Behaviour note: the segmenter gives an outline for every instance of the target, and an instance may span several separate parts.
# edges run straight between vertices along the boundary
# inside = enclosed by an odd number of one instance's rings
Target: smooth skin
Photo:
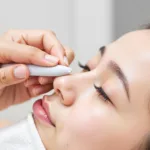
[[[22,64],[33,64],[41,66],[54,66],[58,64],[69,66],[67,59],[63,59],[66,55],[70,62],[72,61],[73,53],[69,48],[63,47],[52,31],[48,30],[10,30],[0,37],[0,64],[14,62],[19,64],[0,69],[0,110],[7,108],[12,105],[19,104],[28,100],[31,98],[47,92],[51,90],[53,85],[52,86],[53,78],[51,77],[29,77],[29,71],[27,67]],[[71,60],[69,59],[71,55]]]
[[[43,122],[35,117],[35,123],[41,138],[47,150],[121,150],[129,150],[133,149],[137,150],[138,146],[143,142],[144,142],[150,131],[150,110],[149,106],[150,102],[150,30],[142,30],[138,31],[132,32],[125,35],[116,41],[106,46],[106,50],[103,56],[99,54],[88,61],[87,64],[92,71],[85,71],[81,73],[55,78],[54,83],[55,94],[51,96],[45,96],[44,101],[49,107],[49,113],[55,126],[47,125]],[[128,83],[129,97],[121,80],[116,74],[111,67],[107,66],[113,61],[120,67],[126,78]],[[98,94],[97,90],[94,88],[93,84],[103,87],[103,89],[110,99],[111,101],[105,100],[103,96]]]

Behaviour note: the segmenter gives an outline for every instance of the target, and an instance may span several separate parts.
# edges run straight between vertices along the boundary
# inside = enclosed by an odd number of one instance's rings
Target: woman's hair
[[[150,150],[150,134],[148,134],[142,141],[140,144],[135,150]]]
[[[148,132],[148,135],[144,136],[142,140],[130,150],[150,150],[150,135]]]
[[[142,29],[150,29],[150,23],[148,24],[143,25],[139,28]]]
[[[144,145],[144,150],[150,150],[150,134],[147,138],[145,145],[144,143],[145,147]]]

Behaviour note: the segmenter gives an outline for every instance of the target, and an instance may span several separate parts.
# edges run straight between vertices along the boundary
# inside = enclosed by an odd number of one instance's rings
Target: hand
[[[52,85],[53,77],[29,77],[29,71],[25,64],[33,64],[41,66],[54,66],[58,64],[67,65],[73,60],[74,56],[73,51],[68,48],[64,48],[57,39],[54,33],[50,31],[40,30],[11,30],[0,37],[0,63],[4,63],[15,62],[19,64],[11,66],[0,68],[0,110],[4,109],[14,104],[18,104],[30,99],[31,98],[47,92],[52,89]],[[64,61],[64,56],[67,56],[68,60],[66,58]]]

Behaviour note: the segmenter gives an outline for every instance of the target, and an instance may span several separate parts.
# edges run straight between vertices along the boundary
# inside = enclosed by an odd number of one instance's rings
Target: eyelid
[[[106,98],[104,99],[110,100],[110,99],[105,92],[102,87],[99,87],[94,84],[94,86],[96,89],[97,90],[98,90],[100,94],[101,94]]]
[[[98,93],[100,95],[106,100],[104,101],[109,101],[110,103],[114,105],[111,100],[105,92],[102,87],[99,87],[94,84],[94,86]]]

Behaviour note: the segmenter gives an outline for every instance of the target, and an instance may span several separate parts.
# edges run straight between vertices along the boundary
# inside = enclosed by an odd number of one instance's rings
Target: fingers
[[[31,77],[25,81],[24,84],[26,87],[30,87],[30,86],[39,84],[44,85],[52,83],[54,79],[54,77]]]
[[[16,43],[12,42],[8,42],[2,41],[0,43],[0,62],[3,63],[13,62],[20,63],[32,64],[44,66],[54,66],[59,63],[57,62],[59,61],[58,58],[55,57],[47,54],[46,52],[40,50],[40,49],[30,46]]]
[[[41,85],[43,85],[48,84],[53,82],[54,78],[55,77],[39,77],[38,80]]]
[[[4,88],[4,87],[18,83],[20,83],[26,80],[29,76],[29,72],[28,68],[24,65],[11,65],[13,66],[8,66],[0,69],[0,88]]]
[[[68,61],[69,64],[71,64],[74,59],[75,56],[73,50],[68,47],[65,46],[65,51]]]
[[[36,47],[43,50],[49,54],[50,54],[59,58],[60,62],[60,64],[65,65],[66,65],[64,61],[65,51],[63,47],[52,31],[48,30],[12,30],[5,34],[5,37],[10,40],[11,38],[11,40],[19,43],[26,44],[31,46]]]
[[[51,91],[53,87],[52,80],[50,82],[50,78],[47,77],[47,81],[45,82],[44,80],[44,85],[42,80],[42,84],[40,83],[41,81],[39,81],[37,77],[30,77],[29,79],[24,82],[24,84],[27,88],[28,92],[32,98],[33,97],[38,96],[38,95],[43,94],[50,91],[50,89]],[[45,81],[45,78],[44,79]]]
[[[30,92],[31,97],[33,97],[49,92],[51,89],[52,91],[53,85],[52,84],[48,84],[46,85],[36,85],[30,86],[28,89],[29,94]]]
[[[71,48],[65,47],[65,51],[67,59],[67,63],[70,64],[72,63],[70,62],[72,62],[74,58],[74,54],[73,50],[69,49]],[[44,84],[52,83],[54,79],[53,77],[39,77],[38,80],[41,85],[46,85]]]
[[[71,63],[74,57],[74,54],[72,50],[68,48],[64,49],[56,37],[51,31],[37,30],[18,30],[14,31],[12,30],[5,34],[5,39],[6,37],[7,41],[1,41],[0,44],[0,62],[3,63],[15,62],[18,63],[33,64],[43,66],[54,66],[58,64],[58,63],[67,65],[67,60],[69,64]],[[41,77],[37,79],[33,78],[35,79],[30,80],[27,84],[26,86],[38,84],[38,83],[44,85],[48,83],[51,83],[53,79],[51,77],[49,78]],[[22,79],[16,80],[12,75],[8,77],[4,77],[7,79],[1,79],[1,82],[6,85],[10,85],[15,83],[19,83]],[[22,81],[26,80],[29,76],[29,72],[27,72],[27,77],[25,77]],[[66,54],[67,58],[66,62],[65,63],[64,57]],[[1,71],[2,71],[4,75],[4,67]],[[48,53],[52,55],[47,55]],[[41,51],[44,50],[46,51]],[[12,71],[11,69],[10,72]]]
[[[31,95],[33,97],[38,95],[43,94],[51,90],[52,90],[53,87],[53,83],[52,85],[54,78],[55,77],[31,77],[25,82],[25,86],[28,87],[29,92]],[[68,61],[69,65],[73,60],[74,58],[74,54],[72,50],[70,48],[66,47],[65,46],[66,55],[68,59]]]
[[[39,84],[38,77],[29,77],[24,83],[25,87],[30,87],[30,86]]]

